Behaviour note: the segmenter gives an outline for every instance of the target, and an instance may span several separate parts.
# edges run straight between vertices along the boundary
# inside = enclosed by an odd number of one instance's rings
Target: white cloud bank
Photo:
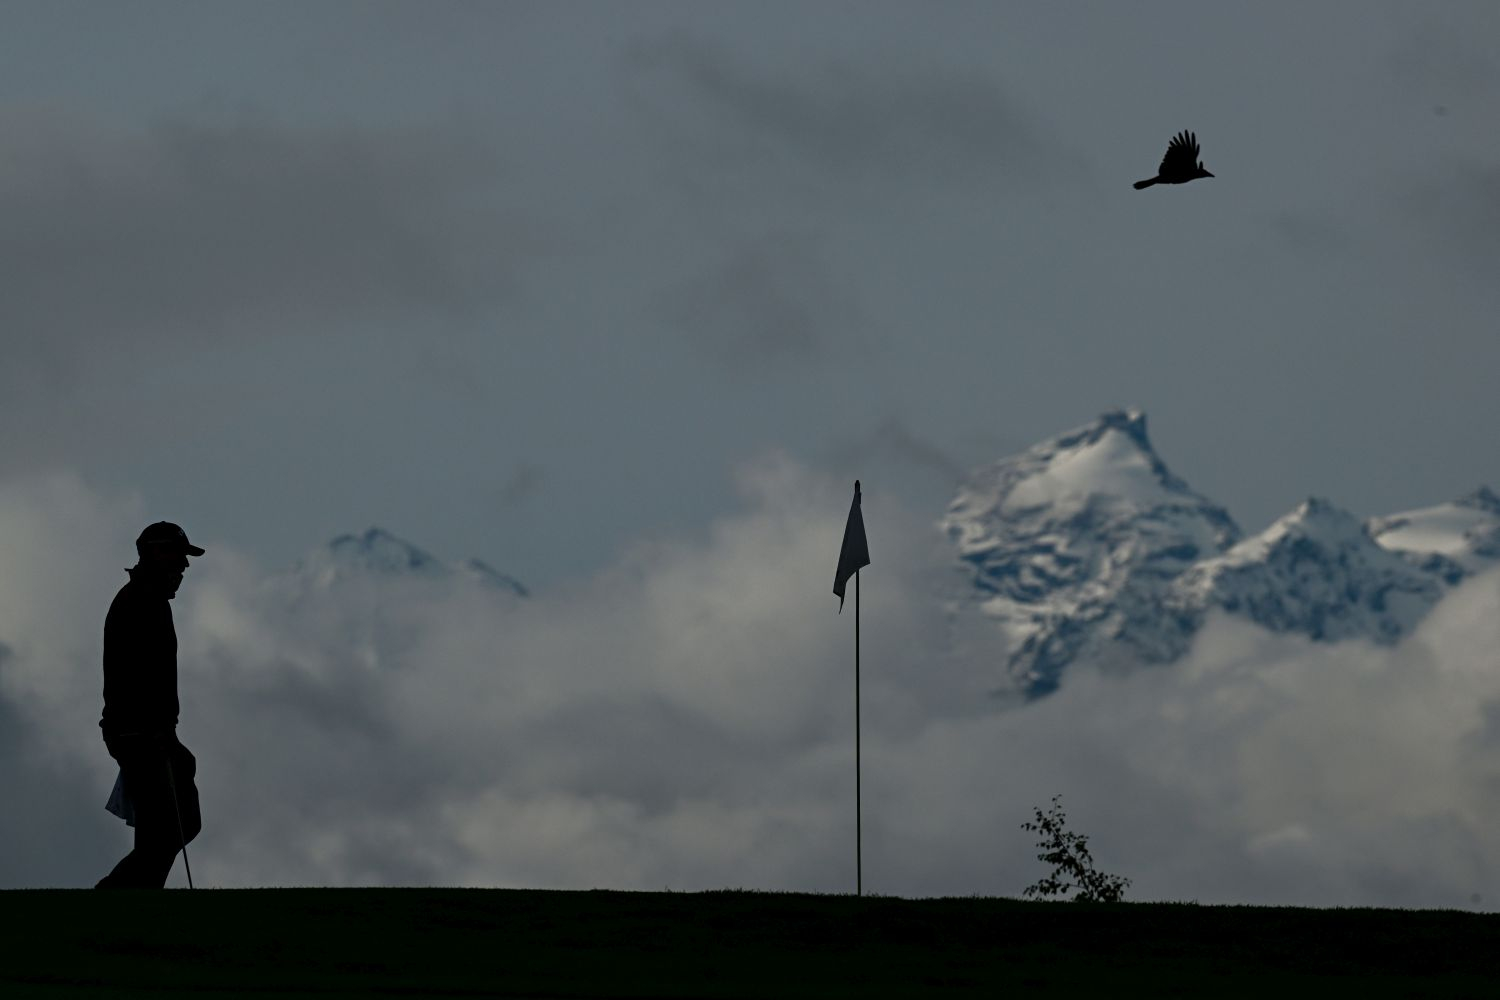
[[[830,585],[850,489],[775,457],[743,469],[744,510],[720,520],[705,538],[641,543],[598,576],[522,602],[453,582],[393,581],[306,593],[213,542],[211,526],[186,525],[210,553],[193,566],[177,604],[183,739],[198,755],[206,829],[192,848],[198,882],[211,885],[447,884],[585,888],[748,888],[846,891],[853,888],[853,606],[838,616]],[[942,573],[929,523],[865,490],[873,564],[862,577],[865,889],[896,894],[1015,894],[1044,873],[1021,821],[1059,792],[1073,828],[1089,835],[1100,868],[1135,879],[1127,898],[1340,905],[1489,906],[1500,897],[1500,573],[1466,582],[1401,646],[1317,645],[1224,618],[1211,622],[1186,661],[1124,674],[1075,667],[1055,696],[1024,706],[989,697],[1000,653],[984,623],[947,620],[936,599]],[[101,621],[140,526],[161,514],[59,477],[0,483],[0,777],[23,804],[0,817],[0,886],[91,885],[128,846],[127,830],[101,809],[114,771],[97,736]]]

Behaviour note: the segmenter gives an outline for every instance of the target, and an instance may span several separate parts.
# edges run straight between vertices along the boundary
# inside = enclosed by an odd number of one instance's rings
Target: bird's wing
[[[1164,176],[1183,172],[1190,172],[1195,169],[1199,158],[1200,149],[1194,133],[1184,131],[1175,136],[1171,141],[1161,163],[1159,173]]]

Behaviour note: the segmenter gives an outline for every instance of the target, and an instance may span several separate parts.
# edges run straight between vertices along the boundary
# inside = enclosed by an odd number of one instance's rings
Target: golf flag
[[[843,606],[847,581],[862,567],[871,564],[861,510],[861,497],[860,482],[856,480],[852,502],[841,547],[833,592],[840,597],[840,613]]]

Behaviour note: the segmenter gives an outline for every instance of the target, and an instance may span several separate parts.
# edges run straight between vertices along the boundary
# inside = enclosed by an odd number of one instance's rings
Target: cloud
[[[886,416],[858,441],[848,446],[844,456],[844,465],[861,465],[877,456],[886,456],[908,469],[921,472],[931,477],[946,490],[951,490],[968,477],[971,471],[956,456],[934,441],[914,431],[904,419],[894,416]]]
[[[656,297],[654,312],[680,331],[689,345],[737,372],[752,371],[763,372],[824,359],[830,340],[858,327],[858,309],[838,286],[821,255],[816,238],[803,232],[777,231],[738,244],[709,269]]]
[[[0,323],[6,328],[11,379],[66,378],[92,363],[102,367],[164,351],[190,352],[227,341],[316,335],[392,315],[466,315],[510,292],[512,267],[537,230],[506,211],[495,195],[505,169],[489,144],[442,127],[324,128],[250,118],[227,124],[176,118],[141,127],[115,126],[87,118],[13,109],[0,117],[7,151],[0,168]]]
[[[206,829],[194,848],[195,873],[204,884],[441,884],[685,889],[730,886],[847,892],[853,881],[852,615],[829,593],[848,489],[774,455],[739,470],[741,504],[697,540],[644,540],[602,572],[525,601],[447,581],[376,577],[321,591],[286,573],[269,573],[220,544],[195,564],[175,608],[181,641],[182,737],[199,756]],[[1339,905],[1463,906],[1500,897],[1500,681],[1490,663],[1500,638],[1500,573],[1465,582],[1399,647],[1312,644],[1227,618],[1212,620],[1185,661],[1124,674],[1078,665],[1056,695],[1028,705],[991,696],[1004,650],[987,623],[945,611],[946,560],[928,523],[867,490],[864,506],[874,559],[861,586],[865,887],[900,894],[1016,893],[1045,873],[1020,823],[1057,793],[1103,869],[1135,879],[1130,898]],[[0,769],[24,795],[48,796],[45,810],[10,810],[0,824],[6,885],[91,884],[127,847],[125,831],[101,809],[114,771],[93,733],[98,709],[98,628],[140,513],[129,498],[101,497],[73,479],[13,481],[0,487],[0,532],[7,575],[0,598],[0,709],[7,717]],[[39,826],[55,824],[64,840],[52,844]]]
[[[510,509],[520,505],[537,494],[545,485],[548,475],[546,467],[537,462],[523,461],[516,466],[497,493],[496,500],[502,508]]]
[[[994,180],[999,177],[1039,180],[1058,171],[1079,170],[1083,159],[1045,129],[999,85],[978,72],[908,65],[901,60],[813,60],[774,69],[754,66],[721,44],[675,34],[631,46],[626,63],[637,85],[637,104],[674,136],[723,164],[752,164],[763,170],[769,158],[784,154],[838,176],[846,183],[870,175]]]
[[[1446,263],[1458,273],[1465,273],[1482,282],[1500,256],[1500,158],[1485,160],[1464,156],[1445,160],[1441,165],[1441,176],[1434,170],[1424,171],[1424,176],[1414,179],[1400,195],[1400,203],[1415,227],[1427,234],[1426,247],[1449,258]]]
[[[1500,598],[1500,576],[1490,575],[1462,587],[1409,641],[1392,650],[1354,642],[1328,646],[1271,635],[1242,622],[1221,618],[1202,633],[1192,657],[1175,665],[1118,677],[1087,669],[1070,675],[1060,693],[992,725],[936,726],[904,757],[903,789],[944,760],[959,761],[956,788],[981,786],[985,769],[1019,801],[1039,804],[1060,791],[1076,826],[1089,834],[1101,868],[1134,877],[1136,897],[1276,904],[1464,906],[1475,891],[1493,900],[1500,861],[1489,834],[1500,808],[1485,717],[1500,690],[1485,662],[1496,627],[1483,620]],[[1003,810],[992,805],[978,812],[976,827],[1001,827]],[[930,800],[900,814],[920,818]],[[958,845],[959,856],[977,854],[977,846]],[[935,839],[937,830],[921,828],[916,836]],[[929,798],[959,793],[950,787]]]
[[[5,437],[0,458],[8,468],[86,467],[101,475],[128,458],[155,488],[177,492],[184,465],[165,458],[202,450],[221,456],[241,432],[254,438],[241,454],[294,456],[318,435],[335,436],[328,413],[354,410],[381,393],[374,380],[399,370],[401,387],[440,388],[443,398],[488,399],[483,367],[472,360],[499,313],[523,295],[522,261],[550,244],[552,232],[505,187],[509,169],[489,140],[473,138],[456,125],[318,127],[250,116],[222,123],[169,117],[148,125],[119,125],[59,112],[0,110],[0,218],[0,327],[6,331],[6,364],[0,367],[0,418],[29,432]],[[242,463],[214,472],[220,482],[237,481]],[[394,409],[386,391],[382,416]]]
[[[1452,10],[1440,14],[1428,14],[1417,24],[1402,33],[1386,55],[1385,61],[1397,81],[1404,86],[1447,101],[1487,98],[1500,88],[1500,58],[1481,41],[1485,33],[1480,30],[1453,30]],[[1493,10],[1485,5],[1477,5],[1473,12],[1481,20],[1494,20]]]

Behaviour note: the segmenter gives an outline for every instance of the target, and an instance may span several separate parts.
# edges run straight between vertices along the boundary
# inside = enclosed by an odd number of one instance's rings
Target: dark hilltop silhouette
[[[1169,184],[1179,184],[1203,177],[1214,177],[1215,175],[1207,171],[1199,157],[1200,149],[1194,133],[1183,131],[1172,139],[1162,160],[1156,176],[1136,182],[1133,186],[1138,190],[1160,183]]]

